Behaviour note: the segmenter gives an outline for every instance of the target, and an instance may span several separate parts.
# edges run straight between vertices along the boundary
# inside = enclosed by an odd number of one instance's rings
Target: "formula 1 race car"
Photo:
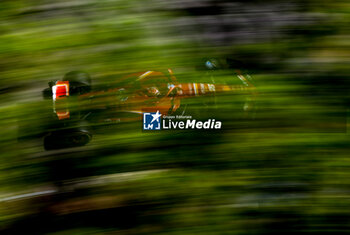
[[[45,99],[52,99],[53,103],[53,114],[54,118],[50,127],[44,137],[44,148],[47,150],[58,149],[70,147],[82,146],[90,142],[92,138],[92,132],[90,127],[92,123],[118,123],[131,121],[141,119],[144,112],[159,112],[164,115],[177,114],[185,114],[187,106],[183,100],[192,97],[213,97],[220,93],[240,93],[249,94],[249,100],[243,105],[242,110],[246,112],[253,109],[256,90],[249,75],[244,74],[236,69],[233,77],[239,82],[233,85],[210,83],[203,83],[189,82],[182,83],[178,81],[171,69],[169,69],[165,72],[155,71],[146,71],[127,75],[114,81],[107,87],[98,87],[93,89],[90,76],[84,72],[75,71],[67,73],[62,80],[49,82],[49,87],[42,92]],[[207,60],[205,66],[210,69],[216,69],[215,61]]]

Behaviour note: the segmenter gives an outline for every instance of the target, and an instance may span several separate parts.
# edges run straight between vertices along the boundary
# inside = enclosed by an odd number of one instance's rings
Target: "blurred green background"
[[[349,171],[350,162],[348,156],[350,138],[347,132],[347,112],[349,101],[349,63],[350,43],[349,36],[350,4],[346,1],[277,1],[171,0],[87,0],[83,1],[15,0],[2,0],[0,6],[0,213],[0,234],[253,234],[348,233],[350,220]],[[16,141],[22,125],[27,126],[26,135],[36,134],[45,121],[44,113],[53,107],[42,99],[41,92],[50,80],[61,79],[65,73],[74,70],[83,70],[91,74],[94,85],[111,83],[122,75],[140,71],[173,69],[178,80],[186,82],[208,82],[207,72],[194,69],[206,59],[211,57],[236,59],[243,62],[242,69],[248,72],[254,79],[259,91],[254,118],[240,120],[235,114],[236,95],[218,95],[216,107],[203,107],[201,98],[188,101],[197,112],[207,112],[209,117],[223,120],[223,129],[219,131],[183,131],[141,132],[141,123],[124,123],[103,128],[86,147],[44,152],[41,139],[30,138],[23,142]],[[230,72],[216,74],[216,82],[231,83]]]

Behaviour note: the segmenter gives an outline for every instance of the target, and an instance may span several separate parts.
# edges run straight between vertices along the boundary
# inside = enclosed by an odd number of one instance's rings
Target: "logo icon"
[[[155,114],[155,112],[151,113],[143,113],[143,130],[161,130],[161,115],[158,110]]]

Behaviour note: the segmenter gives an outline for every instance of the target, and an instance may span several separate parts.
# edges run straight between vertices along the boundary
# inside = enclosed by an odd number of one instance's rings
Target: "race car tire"
[[[65,74],[62,80],[65,81],[69,81],[70,87],[70,94],[73,95],[79,95],[87,93],[91,91],[91,78],[89,74],[85,72],[79,71],[72,71]]]
[[[91,78],[89,74],[85,72],[79,71],[73,71],[66,73],[63,78],[62,81],[69,81],[70,88],[69,89],[69,93],[74,96],[83,94],[87,93],[91,91]],[[44,99],[52,99],[52,88],[56,83],[56,81],[50,81],[49,83],[49,87],[43,90],[42,93]]]
[[[65,130],[67,131],[60,131],[52,132],[45,136],[43,141],[44,143],[44,149],[47,150],[51,150],[67,148],[83,146],[90,142],[92,138],[92,134],[89,131],[85,130],[75,130],[71,131]]]
[[[64,81],[68,81],[71,83],[76,83],[81,85],[90,86],[91,86],[91,78],[89,74],[85,72],[79,71],[71,71],[67,73],[66,73],[63,78],[62,80]]]

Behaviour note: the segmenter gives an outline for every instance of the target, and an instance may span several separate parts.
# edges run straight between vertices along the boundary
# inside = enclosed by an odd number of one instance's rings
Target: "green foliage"
[[[349,98],[348,66],[349,42],[348,30],[350,5],[345,1],[292,1],[297,6],[280,12],[274,8],[275,1],[247,3],[250,7],[245,15],[253,15],[254,23],[259,24],[261,5],[281,15],[299,16],[302,20],[283,25],[278,18],[274,20],[278,28],[267,27],[262,36],[248,30],[253,35],[250,41],[231,41],[225,44],[213,43],[200,33],[205,26],[187,27],[201,21],[201,16],[183,9],[180,2],[176,9],[166,1],[117,0],[61,1],[25,1],[13,0],[0,3],[0,180],[0,229],[16,229],[24,226],[35,227],[33,234],[111,234],[115,232],[133,234],[235,234],[270,233],[330,232],[349,231],[348,216],[349,137],[347,133],[346,115]],[[84,70],[92,75],[94,85],[105,85],[120,78],[121,75],[140,71],[173,69],[178,79],[183,82],[211,82],[211,77],[205,72],[192,69],[203,57],[232,57],[244,61],[258,87],[257,110],[254,119],[244,119],[236,112],[244,97],[232,94],[218,95],[213,103],[212,97],[186,100],[190,114],[223,120],[223,131],[185,131],[141,132],[141,122],[134,122],[104,126],[87,147],[58,151],[44,152],[41,137],[35,138],[46,126],[46,120],[52,113],[51,101],[42,101],[41,94],[48,81],[62,78],[65,73],[72,70]],[[216,82],[230,84],[234,73],[218,72],[215,76]],[[47,196],[24,196],[31,193],[44,190],[55,191]],[[232,11],[233,18],[242,19],[240,12]],[[18,142],[18,137],[26,137],[24,141]],[[12,197],[22,195],[20,199]]]

